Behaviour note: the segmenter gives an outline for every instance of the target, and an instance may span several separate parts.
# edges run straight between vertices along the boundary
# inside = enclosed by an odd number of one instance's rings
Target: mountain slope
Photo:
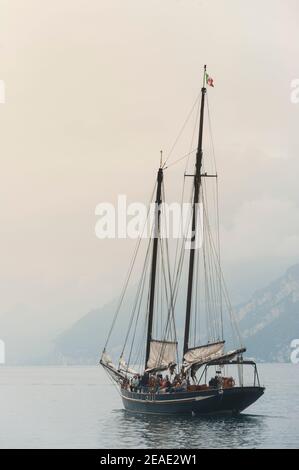
[[[299,337],[299,264],[289,269],[285,275],[272,283],[267,287],[256,292],[248,302],[243,304],[236,309],[240,329],[247,349],[247,356],[255,358],[259,361],[276,362],[289,362],[291,352],[290,345],[292,340]],[[62,360],[77,364],[96,363],[103,348],[116,308],[116,301],[100,309],[92,311],[57,338],[55,342],[55,355],[51,358],[57,362]],[[112,345],[115,353],[119,353],[119,346],[127,329],[129,313],[125,311],[117,323],[118,327]],[[180,331],[183,325],[178,324]]]
[[[72,364],[95,364],[99,359],[100,353],[103,349],[104,345],[116,308],[116,303],[112,302],[101,309],[97,309],[90,312],[77,322],[70,328],[56,338],[55,343],[55,350],[51,360],[55,362],[66,362]],[[116,341],[121,340],[120,334]],[[121,333],[124,330],[120,328]]]
[[[248,354],[260,360],[271,362],[289,362],[291,351],[290,347],[291,341],[299,336],[299,265],[295,265],[287,271],[285,275],[271,284],[266,288],[258,291],[254,294],[251,300],[238,308],[237,313],[240,329],[248,349]]]

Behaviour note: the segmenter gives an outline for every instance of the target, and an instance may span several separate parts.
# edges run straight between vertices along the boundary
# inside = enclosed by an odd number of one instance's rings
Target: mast
[[[199,133],[194,180],[194,195],[192,211],[192,237],[190,250],[188,283],[186,313],[185,323],[184,346],[183,354],[184,354],[188,351],[189,347],[190,320],[191,316],[192,298],[194,276],[195,246],[197,222],[197,218],[196,213],[198,206],[200,193],[202,160],[203,156],[203,150],[202,146],[203,138],[204,113],[205,97],[207,90],[205,86],[206,72],[206,65],[204,68],[204,73],[203,86],[201,92],[201,107],[200,116]]]
[[[158,247],[158,240],[160,228],[160,208],[162,201],[162,191],[163,173],[162,164],[161,164],[158,172],[157,179],[156,204],[155,202],[155,219],[154,234],[153,249],[151,270],[150,283],[150,296],[148,318],[147,339],[146,348],[145,369],[147,368],[147,364],[150,354],[150,346],[152,338],[153,319],[154,311],[155,294],[156,274],[157,265]]]

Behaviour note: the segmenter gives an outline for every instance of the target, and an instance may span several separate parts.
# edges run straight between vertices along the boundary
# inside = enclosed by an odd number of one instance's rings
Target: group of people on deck
[[[167,393],[174,393],[212,389],[227,388],[233,388],[235,385],[235,380],[231,377],[222,377],[220,372],[218,371],[216,376],[211,378],[208,385],[196,385],[193,378],[194,385],[190,386],[190,381],[189,376],[182,372],[174,376],[173,381],[168,374],[164,378],[162,374],[151,374],[147,371],[142,375],[136,374],[131,379],[125,378],[122,382],[122,388],[135,393],[156,393],[160,394]]]
[[[188,389],[189,384],[190,386],[189,378],[184,375],[176,375],[172,381],[167,374],[164,378],[162,374],[154,375],[145,372],[143,376],[137,375],[133,376],[131,380],[124,386],[132,392],[139,393],[146,393],[150,391],[156,393],[171,393],[186,392]]]

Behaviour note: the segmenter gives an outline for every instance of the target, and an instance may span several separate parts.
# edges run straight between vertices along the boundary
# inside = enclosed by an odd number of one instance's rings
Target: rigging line
[[[210,317],[208,297],[207,271],[206,258],[206,225],[204,220],[203,231],[203,269],[204,267],[203,272],[204,296],[206,320],[206,326],[208,337],[209,338],[212,336],[211,333]],[[205,203],[203,189],[203,185],[201,189],[202,193],[202,195],[201,193],[202,198],[203,210],[205,207]]]
[[[164,259],[163,252],[163,248],[160,233],[159,236],[159,240],[158,238],[161,255],[158,264],[159,266],[162,265],[162,270],[165,286],[165,292],[167,304],[168,304],[168,289],[166,276],[165,271]],[[131,345],[130,357],[131,359],[132,350],[135,339],[137,325],[137,321],[139,316],[139,313],[136,322],[132,346]],[[163,185],[163,198],[165,201],[165,189]],[[162,283],[162,275],[161,278],[161,292],[163,292]],[[163,214],[165,219],[166,219],[166,215],[164,211]],[[169,281],[171,284],[171,279],[169,276]],[[162,315],[162,305],[161,307],[161,317]],[[164,352],[161,350],[160,355]],[[158,306],[157,301],[156,303],[156,307]],[[157,312],[158,308],[156,308],[156,312]],[[171,290],[171,286],[170,284],[170,288]],[[157,358],[160,359],[162,358]]]
[[[198,126],[199,117],[200,109],[200,100],[198,100],[197,112],[194,125],[189,151],[190,150],[189,156],[192,154],[191,149],[192,149],[195,136],[196,130]],[[181,208],[183,208],[184,198],[185,194],[186,180],[186,178],[184,174],[183,183],[181,197]],[[176,269],[177,257],[178,256],[179,244],[180,238],[178,238],[176,245],[175,257],[174,266],[173,277],[174,277]],[[191,205],[192,203],[193,197],[194,185],[192,185],[190,200]],[[185,173],[186,173],[188,166],[189,162],[189,158],[188,156],[185,167]],[[185,229],[182,227],[182,223],[180,222],[179,230]],[[184,232],[182,234],[184,237]]]
[[[187,237],[187,233],[189,225],[190,227],[192,216],[192,211],[190,211],[189,216],[189,220],[187,220],[186,228],[186,232],[183,233],[182,245],[181,246],[181,251],[177,267],[175,280],[174,285],[174,306],[176,305],[178,294],[178,288],[182,273],[182,267],[184,262],[186,250],[186,245],[188,239],[189,243],[190,241]]]
[[[186,250],[186,247],[187,237],[184,233],[183,236],[181,247],[180,254],[178,261],[177,268],[173,276],[175,279],[173,286],[174,298],[174,308],[176,305],[178,294],[178,288],[182,273],[182,267],[184,262]],[[192,214],[190,212],[190,218],[188,223],[188,227],[190,225],[191,221],[191,216]]]
[[[161,260],[159,256],[158,258],[158,269],[157,273],[158,277],[158,283],[159,289],[157,293],[157,324],[158,328],[157,329],[156,336],[158,336],[160,330],[161,331],[162,331],[162,327],[163,309],[163,292],[164,294],[163,287],[163,280],[161,274]],[[160,321],[159,323],[159,319],[160,317]]]
[[[170,299],[171,300],[168,300],[168,296],[166,293],[166,298],[168,307],[168,311],[167,320],[165,328],[164,339],[166,340],[168,336],[168,334],[170,334],[170,338],[175,340],[176,341],[177,341],[177,337],[175,321],[174,313],[173,298],[173,291],[171,283],[170,269],[169,254],[168,249],[167,242],[165,239],[166,250],[165,248],[166,253],[166,257],[167,269],[165,270],[165,263],[163,261],[163,272],[165,285],[165,289],[166,287],[167,280],[165,271],[168,273],[168,279],[170,294],[169,293]],[[172,335],[173,332],[173,337]]]
[[[160,281],[161,297],[160,302],[161,300],[161,307],[160,324],[160,332],[162,332],[163,328],[163,306],[165,301],[164,296],[163,283],[163,279],[161,275],[160,277]]]
[[[145,361],[145,355],[147,331],[147,327],[149,307],[149,303],[150,293],[148,289],[147,292],[147,298],[146,302],[145,311],[146,313],[145,318],[142,324],[143,328],[141,328],[140,333],[139,343],[136,348],[136,352],[134,352],[134,360],[137,365],[138,363],[139,370],[141,370]],[[133,338],[133,340],[131,344],[132,347],[135,342],[135,338]],[[131,354],[133,355],[133,350]],[[140,362],[137,361],[140,359]],[[137,323],[136,326],[137,328]],[[136,361],[135,359],[136,356]]]
[[[208,279],[209,283],[210,303],[211,320],[214,327],[214,340],[219,339],[217,320],[217,295],[215,287],[214,273],[213,264],[213,254],[210,246],[211,228],[209,222],[209,210],[208,205],[205,209],[205,214],[207,230],[206,232],[208,237],[207,242],[209,249],[207,253],[208,273],[209,278]]]
[[[180,227],[179,228],[180,232],[178,235],[178,240],[176,245],[176,249],[175,260],[174,265],[173,278],[175,278],[175,273],[177,273],[176,278],[179,270],[180,261],[182,253],[183,251],[183,256],[186,248],[186,246],[188,230],[191,224],[192,216],[192,210],[190,210],[185,222],[185,228],[183,225],[184,220],[183,216],[184,214],[182,209],[181,217],[182,223],[180,223]],[[191,208],[193,203],[194,193],[194,186],[193,184],[190,193],[189,207]],[[181,254],[178,261],[177,261],[179,249],[180,240],[180,236],[182,236]],[[183,194],[182,196],[182,199],[181,206],[183,210]],[[175,281],[174,285],[174,289],[175,289],[176,281]],[[184,260],[184,255],[183,258]]]
[[[217,307],[217,289],[215,281],[215,277],[217,280],[217,270],[215,271],[215,262],[212,244],[213,240],[212,232],[210,227],[208,211],[208,206],[204,206],[204,210],[207,229],[208,241],[211,248],[211,253],[209,253],[208,260],[209,276],[210,288],[209,290],[211,295],[210,299],[212,320],[214,324],[215,340],[220,338],[220,330],[221,322],[219,325],[219,319],[217,322],[218,316],[216,315]],[[212,314],[214,310],[214,315]]]
[[[192,216],[192,212],[190,210],[186,221],[186,225],[183,229],[182,236],[182,241],[179,259],[176,268],[176,261],[175,263],[173,277],[175,280],[173,284],[174,308],[177,301],[179,283],[181,278],[182,272],[182,268],[184,261],[185,257],[187,237],[188,233],[188,229],[191,223]],[[192,205],[194,190],[194,186],[192,186],[190,197],[190,208]],[[177,250],[178,252],[178,248],[180,239],[178,239]]]
[[[145,353],[144,347],[146,343],[147,329],[146,327],[141,330],[139,344],[136,349],[136,360],[135,364],[139,364],[138,365],[140,371],[141,365],[142,364],[144,363],[145,359],[143,356]],[[148,292],[146,304],[146,313],[147,311],[146,319],[147,321],[149,304],[149,292]],[[143,299],[143,295],[142,298],[139,304],[138,316],[136,322],[136,329],[137,327],[137,323],[140,317],[140,315],[141,303]],[[133,350],[133,345],[135,341],[135,338],[133,338],[132,343],[132,348]],[[131,356],[134,352],[130,352],[130,363],[131,361]],[[140,363],[137,362],[140,357]],[[143,289],[143,294],[144,292],[144,287]],[[147,324],[146,320],[145,326]],[[134,360],[135,362],[135,357]]]
[[[223,318],[222,295],[221,277],[219,271],[219,267],[221,264],[220,238],[219,208],[218,185],[218,179],[217,177],[215,188],[213,184],[214,201],[216,218],[216,231],[215,250],[217,252],[219,259],[219,264],[214,260],[213,268],[214,272],[214,288],[215,294],[217,298],[217,307],[219,311],[219,337],[224,338]],[[217,242],[217,250],[216,247],[216,240]]]
[[[104,352],[105,352],[110,339],[121,308],[127,289],[132,273],[135,263],[141,242],[145,228],[146,227],[150,212],[150,205],[153,200],[154,195],[157,183],[155,183],[153,191],[151,196],[146,220],[141,234],[136,244],[130,266],[123,289],[122,290],[119,302],[112,322],[108,335],[104,348]]]
[[[221,264],[221,257],[220,234],[220,228],[219,205],[219,188],[218,177],[216,180],[216,213],[217,221],[218,245],[219,261],[220,266]],[[212,153],[215,174],[217,174],[217,169],[215,149],[211,117],[209,101],[209,97],[207,97],[208,118],[210,134]],[[224,337],[223,320],[223,312],[222,297],[221,276],[219,276],[220,303],[221,318],[221,322],[222,338]]]
[[[213,256],[213,253],[211,253],[211,268],[213,299],[215,312],[217,312],[217,318],[215,315],[215,323],[217,331],[217,340],[220,340],[222,334],[221,321],[220,301],[219,300],[220,297],[218,288],[219,276],[217,265]]]
[[[212,255],[213,255],[210,244],[211,228],[209,222],[209,208],[207,203],[204,207],[205,224],[206,228],[205,230],[206,240],[206,245],[208,249],[206,251],[206,277],[208,289],[208,294],[209,312],[210,322],[215,342],[219,337],[217,325],[217,319],[216,296],[214,279],[213,270],[213,262]],[[207,192],[206,183],[205,184],[205,193]]]
[[[211,269],[213,285],[212,284],[213,299],[212,299],[215,304],[214,306],[216,310],[219,310],[219,321],[217,316],[217,322],[218,338],[219,340],[221,335],[223,338],[223,317],[221,303],[221,279],[219,273],[218,265],[213,260],[211,257]],[[216,180],[216,185],[212,187],[213,201],[214,205],[213,210],[215,210],[216,217],[215,221],[215,225],[217,244],[217,250],[220,258],[220,235],[219,210],[218,195],[217,191],[218,185],[218,177]],[[209,233],[212,237],[212,231],[210,226]],[[207,202],[207,215],[209,211],[209,206]],[[207,192],[207,184],[205,187],[206,194]],[[209,214],[207,217],[209,221]]]
[[[200,107],[200,100],[198,100],[198,103],[196,115],[194,125],[191,141],[189,150],[191,153],[191,151],[197,130],[199,126]],[[188,157],[185,168],[185,172],[186,172],[188,167],[189,161],[190,158]]]
[[[117,391],[117,392],[121,397],[121,394],[117,383],[112,377],[106,369],[104,366],[104,370],[107,375],[107,376],[109,380],[113,386]]]
[[[168,246],[167,237],[164,242],[166,249],[166,259],[167,265],[165,268],[165,260],[163,244],[163,239],[159,238],[159,242],[161,263],[165,289],[165,293],[167,305],[171,305],[168,311],[167,321],[165,327],[165,332],[163,336],[162,335],[162,340],[166,341],[168,338],[169,332],[171,336],[171,319],[173,322],[173,331],[175,339],[177,341],[175,323],[173,309],[173,297],[171,281],[170,270],[170,266]],[[166,343],[162,346],[159,355],[156,360],[156,367],[159,365],[165,351]],[[165,201],[165,188],[163,185],[163,197]],[[166,224],[166,213],[164,213],[165,222]],[[167,280],[166,268],[167,266],[168,278]],[[171,291],[168,295],[168,288]],[[169,294],[171,299],[169,303],[169,301]]]
[[[219,205],[219,188],[218,177],[216,183],[216,206],[217,228],[218,238],[217,242],[218,244],[219,262],[221,267],[221,257],[220,234],[220,228]],[[217,169],[215,149],[213,133],[212,126],[211,114],[210,112],[209,97],[207,97],[208,118],[211,144],[214,167],[215,174],[217,174]],[[220,302],[221,326],[222,338],[224,337],[223,316],[222,292],[221,280],[221,276],[219,276],[219,280]]]
[[[139,371],[141,372],[143,366],[140,364],[143,364],[145,359],[145,355],[144,346],[146,342],[146,333],[144,330],[144,334],[140,337],[140,340],[139,345],[136,351],[136,366],[137,366]]]
[[[143,266],[141,277],[138,285],[137,292],[134,302],[132,313],[130,318],[129,325],[125,339],[125,342],[123,347],[121,356],[123,355],[129,338],[130,332],[134,319],[136,311],[139,301],[139,297],[143,292],[144,285],[146,276],[146,272],[148,267],[148,259],[152,240],[150,238],[150,240],[147,247],[146,255]],[[142,299],[142,294],[141,297]]]
[[[155,366],[156,368],[159,365],[160,361],[163,356],[165,350],[165,346],[163,347],[162,345],[162,347],[159,354],[156,359]],[[163,260],[162,245],[160,236],[158,240],[160,242],[158,243],[160,255],[161,260],[162,270],[163,272]],[[167,294],[166,292],[166,296],[167,298]],[[165,287],[166,289],[166,286]],[[163,337],[162,338],[163,340]]]
[[[164,301],[162,307],[161,305],[160,326],[160,331],[159,333],[162,339],[163,336],[164,322],[165,316],[167,319],[167,315],[165,315],[165,309],[167,312],[168,300],[168,287],[165,280],[164,269],[164,260],[163,239],[160,239],[160,261],[161,259],[160,265],[161,289],[163,293],[163,299]],[[165,303],[166,305],[166,310],[165,307]]]
[[[200,258],[199,253],[199,249],[196,250],[195,271],[195,299],[193,303],[194,315],[194,348],[197,344],[197,331],[199,327],[200,323],[200,314],[199,291],[199,262]],[[197,223],[197,229],[196,229],[198,232],[199,228],[200,218],[198,218]],[[199,329],[198,340],[200,344],[200,331]],[[201,187],[201,192],[203,191]],[[203,197],[202,199],[202,204],[203,202]],[[203,223],[203,221],[200,222]]]
[[[134,333],[133,336],[130,351],[128,361],[128,368],[130,364],[131,363],[131,359],[133,348],[135,341],[137,329],[138,322],[140,315],[141,307],[143,296],[144,288],[145,284],[146,276],[144,276],[142,288],[142,293],[139,300],[139,305],[135,323]]]
[[[180,235],[184,236],[184,229],[182,225],[183,212],[182,212],[184,200],[185,188],[185,186],[186,180],[184,176],[183,181],[182,191],[181,198],[181,216],[179,225],[178,230],[179,228],[179,233],[177,234],[178,238],[177,240],[175,253],[173,271],[173,278],[174,278],[176,270],[177,261],[178,253],[179,249]]]
[[[197,312],[196,314],[197,305],[198,283],[198,268],[196,276],[197,277],[196,286],[196,297],[195,304],[193,301],[193,307],[195,311],[194,314],[194,346],[196,342],[197,317]],[[198,101],[197,111],[193,130],[190,147],[190,151],[193,146],[196,131],[198,127],[198,124],[200,112],[200,101]],[[191,206],[193,204],[194,190],[194,185],[192,185],[192,189],[193,189],[191,196],[190,202]],[[189,155],[185,166],[185,174],[186,174],[189,163],[190,157]],[[192,332],[193,324],[193,319],[191,314],[191,323],[190,327]],[[198,263],[199,258],[199,254],[198,252],[196,257],[197,259],[196,263]],[[183,199],[184,194],[183,192],[182,199]],[[190,222],[191,224],[191,220],[190,218]],[[197,148],[196,151],[198,150]]]
[[[156,313],[155,317],[157,317],[153,319],[153,322],[155,326],[156,327],[152,330],[155,331],[155,336],[159,335],[158,334],[159,328],[159,319],[162,314],[162,309],[160,312],[160,306],[161,306],[160,302],[161,288],[160,290],[161,285],[160,266],[160,259],[158,255],[157,257],[156,270],[156,275],[155,296],[155,303],[154,310]],[[161,313],[161,315],[158,314]]]
[[[197,322],[199,315],[200,317],[199,310],[199,304],[198,306],[199,299],[199,295],[198,297],[199,291],[199,250],[197,250],[196,257],[196,267],[195,286],[195,299],[194,306],[195,304],[194,327],[194,347],[196,346],[197,342],[197,329],[198,327]]]
[[[219,257],[216,250],[213,238],[211,238],[211,244],[216,261],[217,259],[217,263],[219,266],[219,270],[222,281],[223,291],[225,298],[228,311],[230,316],[231,322],[233,328],[233,332],[239,340],[239,344],[242,346],[243,342],[241,334],[234,314],[234,310],[231,303],[228,292],[227,286],[225,281],[223,272],[219,261]]]
[[[125,349],[128,342],[136,312],[136,309],[138,313],[139,311],[140,310],[137,310],[138,305],[142,302],[143,295],[142,297],[143,292],[146,275],[145,274],[146,269],[142,272],[142,276],[138,289],[132,312],[129,323],[129,325],[125,339],[125,341],[120,357],[124,356]],[[128,364],[129,366],[129,361]]]
[[[173,296],[173,288],[171,274],[170,258],[169,251],[169,247],[168,240],[167,236],[165,240],[166,254],[167,270],[168,276],[168,280],[170,292],[170,296],[171,304],[170,306],[174,332],[175,340],[177,340],[176,326],[175,322]],[[163,185],[163,194],[164,200],[166,200],[165,189],[164,183]],[[167,224],[166,216],[166,212],[164,215],[165,220],[165,224]]]
[[[143,352],[143,355],[141,359],[142,359],[142,363],[143,365],[145,361],[146,351],[146,344],[147,332],[147,328],[149,313],[150,295],[150,289],[148,289],[147,298],[146,312],[144,326],[143,333],[143,337],[142,344],[140,348],[140,351],[142,348]],[[141,364],[140,367],[142,367]]]
[[[243,339],[240,332],[235,314],[234,315],[234,310],[231,303],[228,292],[227,285],[226,285],[222,270],[221,269],[222,280],[222,284],[224,287],[224,292],[227,305],[227,306],[231,320],[232,325],[235,331],[234,332],[236,336],[239,341],[239,344],[242,348],[243,344]]]
[[[140,339],[139,346],[136,352],[136,364],[138,364],[139,368],[139,370],[143,369],[143,365],[145,361],[145,351],[146,337],[147,335],[145,330],[144,329],[143,335],[140,335]]]
[[[196,261],[197,266],[196,273],[196,297],[195,304],[193,301],[194,313],[194,347],[196,343],[197,318],[197,310],[196,312],[197,306],[198,284],[198,269],[199,255],[199,251],[196,256],[197,260]],[[191,140],[190,149],[193,147],[193,144],[195,136],[196,131],[198,127],[199,118],[200,112],[200,101],[198,101],[197,111],[194,126]],[[185,168],[185,174],[186,174],[189,163],[190,157],[188,157]],[[192,192],[190,203],[192,205],[193,203],[194,191],[193,191]],[[193,323],[192,314],[191,316],[191,323]],[[193,325],[191,326],[191,330],[192,332]],[[192,185],[193,190],[194,189],[194,185]],[[191,224],[191,219],[190,222]]]
[[[168,306],[169,301],[168,300],[168,290],[167,279],[165,271],[165,266],[163,252],[163,241],[161,238],[161,233],[159,233],[158,236],[158,243],[160,250],[160,256],[159,267],[161,264],[162,270],[161,268],[163,276],[161,276],[161,289],[163,292],[162,283],[162,277],[164,281],[164,282],[166,301]],[[159,356],[160,357],[157,357],[156,365],[158,365],[159,359],[160,361],[164,353],[162,346]],[[165,188],[162,184],[163,200],[165,200]],[[163,213],[166,222],[166,214],[164,210]],[[171,290],[171,284],[170,285],[170,292]],[[162,308],[161,310],[161,316],[162,314]],[[171,280],[169,277],[170,281],[171,283]]]
[[[207,94],[207,101],[208,117],[209,127],[211,140],[212,148],[212,154],[213,158],[214,168],[215,173],[217,173],[217,167],[216,162],[215,149],[213,133],[212,128],[212,123],[210,111],[209,101],[208,92]]]
[[[222,278],[222,284],[224,287],[223,291],[224,291],[226,303],[230,316],[233,332],[236,336],[238,339],[241,345],[242,345],[242,340],[240,332],[234,315],[232,306],[229,297],[228,291],[225,282],[222,270],[220,265],[220,274]],[[217,254],[215,250],[215,246],[213,240],[212,241],[212,245],[215,257],[216,258],[217,258]]]
[[[198,127],[199,116],[200,112],[200,101],[198,98],[198,103],[196,116],[193,131],[191,140],[190,145],[189,152],[185,167],[185,172],[183,173],[186,173],[188,167],[190,155],[195,151],[191,151],[193,144],[197,127]],[[181,197],[181,209],[183,206],[185,193],[186,181],[186,177],[184,174],[183,183]],[[179,237],[176,244],[174,267],[173,278],[176,269],[176,265],[179,246],[179,239],[180,241]],[[190,200],[192,204],[194,186],[192,185],[191,195]],[[182,229],[182,224],[180,223],[179,231],[180,230]]]
[[[162,335],[163,329],[164,309],[165,311],[164,304],[166,298],[166,305],[167,303],[167,295],[165,295],[165,288],[166,290],[166,288],[162,271],[163,267],[162,250],[161,246],[163,242],[162,238],[160,238],[159,241],[159,257],[160,261],[159,266],[160,273],[159,271],[160,281],[160,297],[159,302],[160,300],[159,310],[157,310],[157,314],[159,323],[159,330],[156,335],[157,339],[158,338]]]
[[[197,149],[195,149],[193,150],[181,157],[176,160],[168,165],[169,166],[164,167],[163,165],[163,169],[166,170],[170,168],[180,162],[189,157],[197,151]]]
[[[160,328],[159,333],[162,334],[163,328],[163,320],[164,312],[165,298],[166,298],[164,290],[163,281],[163,277],[161,274],[161,262],[160,264],[160,322],[159,326]]]
[[[162,168],[164,169],[164,168],[166,164],[169,160],[174,150],[185,129],[188,122],[191,117],[196,106],[199,101],[201,94],[202,93],[200,93],[197,98],[192,107],[177,137],[168,155],[167,159],[166,159]]]
[[[211,325],[210,318],[210,314],[209,293],[209,288],[207,278],[207,269],[206,250],[204,246],[203,253],[204,273],[204,279],[205,299],[206,320],[207,332],[209,337],[212,337]],[[205,233],[206,229],[204,227],[204,240],[205,238]]]
[[[219,186],[218,179],[217,177],[216,184],[216,203],[217,205],[216,209],[217,215],[217,222],[218,242],[218,248],[219,262],[219,266],[221,266],[221,253],[220,232],[220,225],[219,204]],[[219,276],[219,282],[220,302],[221,323],[221,327],[222,339],[224,338],[224,334],[223,315],[223,310],[222,289],[222,280],[219,272],[218,274]]]
[[[161,240],[160,242],[161,262],[163,278],[164,282],[165,291],[166,301],[167,305],[169,305],[169,300],[168,289],[167,278],[166,274],[164,258],[163,247]],[[169,317],[170,315],[168,313],[167,320],[165,329],[165,333],[164,333],[162,338],[165,340],[167,339],[168,325],[169,321]]]

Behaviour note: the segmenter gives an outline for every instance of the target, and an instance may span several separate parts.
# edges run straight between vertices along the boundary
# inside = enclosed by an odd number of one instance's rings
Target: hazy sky
[[[115,201],[118,194],[127,194],[130,201],[147,201],[152,188],[161,147],[167,153],[200,89],[202,65],[207,63],[216,85],[209,95],[220,183],[224,269],[235,301],[239,301],[283,272],[286,267],[299,261],[299,196],[298,192],[299,146],[298,138],[299,106],[291,103],[291,81],[299,76],[298,0],[212,0],[0,0],[0,79],[6,83],[6,104],[0,104],[0,182],[1,240],[0,286],[0,337],[10,338],[9,348],[14,349],[21,338],[28,344],[31,333],[42,342],[74,320],[118,295],[129,262],[132,243],[127,241],[98,241],[94,234],[96,204],[103,201]],[[184,167],[175,167],[166,174],[170,192],[178,187],[178,175]]]

